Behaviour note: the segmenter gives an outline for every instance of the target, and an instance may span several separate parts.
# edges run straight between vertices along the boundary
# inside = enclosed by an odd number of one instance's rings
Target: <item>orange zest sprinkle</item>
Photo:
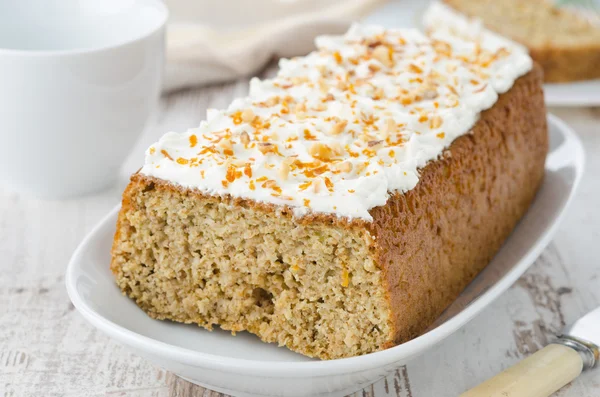
[[[205,147],[197,154],[199,155],[203,155],[210,152],[211,153],[215,153],[217,152],[214,146],[208,146],[210,147]]]
[[[310,200],[308,199],[303,199],[303,202],[304,206],[309,207],[310,207]]]
[[[173,159],[166,150],[162,149],[161,152],[163,155],[164,156],[170,160],[174,160]]]
[[[179,157],[176,161],[178,164],[185,165],[189,163],[189,160],[181,157]]]
[[[250,163],[246,163],[244,167],[244,169],[243,173],[250,178],[252,177],[252,169]]]
[[[336,50],[333,54],[334,60],[335,58],[336,63],[341,64],[343,60],[341,54],[337,51]]]
[[[236,169],[234,166],[230,165],[227,167],[226,176],[226,180],[229,182],[234,182],[236,178]]]
[[[304,129],[304,139],[307,140],[316,140],[317,138],[316,136],[311,134],[310,130],[306,129]]]
[[[197,144],[197,136],[195,134],[191,134],[189,138],[190,147],[192,148],[196,146]]]
[[[436,134],[436,138],[437,136],[438,138],[443,139],[445,137],[445,133],[443,132],[439,132],[441,133]]]
[[[250,190],[255,190],[255,184],[253,180],[250,180],[248,185]]]
[[[312,182],[313,181],[310,181],[303,183],[299,185],[299,190],[302,191],[306,190],[307,188],[311,186]]]
[[[238,111],[231,115],[234,125],[238,125],[242,123],[242,119],[241,115],[242,113],[241,111]]]
[[[334,186],[330,179],[328,177],[324,177],[324,181],[327,188],[330,192],[333,192],[333,188]]]
[[[410,65],[409,63],[409,70],[414,73],[419,73],[419,74],[423,72],[423,71],[420,67],[416,65],[411,63]]]
[[[341,286],[344,287],[348,287],[349,285],[349,274],[347,270],[343,268],[342,273],[342,279]]]

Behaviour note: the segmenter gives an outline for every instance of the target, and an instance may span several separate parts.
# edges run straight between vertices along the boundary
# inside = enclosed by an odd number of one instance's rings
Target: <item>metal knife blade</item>
[[[566,328],[563,332],[562,336],[570,336],[595,345],[600,347],[600,306],[585,315]]]
[[[560,336],[557,342],[577,350],[582,357],[584,362],[584,369],[591,368],[595,366],[600,360],[600,306],[577,320],[566,328]]]

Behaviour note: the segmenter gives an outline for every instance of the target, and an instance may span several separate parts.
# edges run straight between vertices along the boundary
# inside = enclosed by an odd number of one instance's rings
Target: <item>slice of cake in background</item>
[[[463,32],[476,33],[484,28],[513,40],[528,48],[532,58],[543,67],[545,82],[565,82],[600,78],[600,11],[592,9],[586,11],[572,7],[558,7],[549,0],[444,0],[432,2],[422,21],[426,29],[457,30]],[[586,17],[585,12],[589,14],[596,13],[595,18]]]
[[[446,34],[425,35],[415,30],[385,30],[380,27],[354,25],[346,35],[317,38],[318,50],[304,57],[281,61],[279,74],[272,80],[252,80],[249,96],[235,101],[225,111],[212,110],[203,124],[184,133],[168,133],[148,149],[144,166],[132,179],[124,194],[113,247],[111,267],[119,287],[153,318],[254,333],[265,342],[274,342],[311,357],[333,359],[374,352],[406,341],[422,333],[489,262],[528,208],[542,180],[548,141],[541,72],[524,50],[503,39],[468,39]]]

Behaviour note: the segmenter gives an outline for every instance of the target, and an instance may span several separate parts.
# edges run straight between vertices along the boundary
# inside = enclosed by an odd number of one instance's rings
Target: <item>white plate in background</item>
[[[547,106],[600,106],[600,80],[590,80],[570,83],[550,83],[544,84],[545,99]],[[362,22],[382,25],[389,28],[396,27],[408,27],[421,28],[421,18],[428,6],[429,1],[415,0],[393,0],[377,9],[371,14],[362,20]]]
[[[550,83],[544,84],[545,101],[548,106],[567,106],[571,107],[584,106],[600,106],[600,80],[585,81],[569,83]]]
[[[535,260],[550,241],[568,204],[571,200],[583,173],[584,155],[582,144],[572,130],[558,118],[549,114],[550,152],[546,164],[546,177],[533,205],[493,260],[467,288],[426,333],[404,344],[379,352],[352,358],[327,361],[312,360],[283,348],[261,342],[257,337],[243,332],[234,337],[228,332],[217,330],[209,332],[194,325],[186,325],[151,319],[118,289],[109,267],[111,246],[114,233],[118,207],[99,223],[77,248],[68,266],[66,277],[67,290],[74,305],[89,322],[103,332],[154,363],[194,383],[235,396],[343,396],[367,386],[436,345],[468,322],[515,282]]]

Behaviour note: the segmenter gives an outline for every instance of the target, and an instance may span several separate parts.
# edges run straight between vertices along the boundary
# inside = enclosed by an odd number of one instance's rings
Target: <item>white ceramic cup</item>
[[[164,33],[168,12],[160,0],[21,0],[17,1],[0,1],[0,186],[31,196],[47,198],[61,198],[83,194],[104,188],[116,180],[120,166],[155,110],[159,98],[164,58]]]

